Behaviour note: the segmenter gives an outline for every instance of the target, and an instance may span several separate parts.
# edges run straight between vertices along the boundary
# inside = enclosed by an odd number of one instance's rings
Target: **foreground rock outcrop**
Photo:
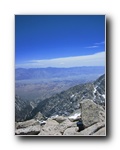
[[[91,100],[87,99],[85,100],[84,100],[80,103],[81,111],[82,112],[81,115],[82,121],[85,127],[86,128],[98,122],[104,122],[105,118],[105,114],[104,110],[102,106],[98,105]]]
[[[105,135],[105,126],[104,122],[99,122],[91,126],[89,126],[89,127],[84,129],[83,131],[76,133],[76,135]],[[101,128],[103,131],[102,132],[98,132]]]
[[[29,135],[48,136],[90,136],[97,136],[97,135],[101,136],[105,136],[106,134],[105,115],[105,111],[103,107],[93,102],[92,100],[86,99],[87,100],[83,100],[80,104],[81,113],[78,113],[78,112],[72,115],[67,117],[61,116],[54,116],[45,120],[43,120],[44,118],[41,113],[38,113],[36,117],[35,115],[35,118],[27,121],[21,122],[16,122],[15,127],[16,127],[15,132],[16,135]],[[78,132],[77,121],[81,118],[84,128],[82,131]]]

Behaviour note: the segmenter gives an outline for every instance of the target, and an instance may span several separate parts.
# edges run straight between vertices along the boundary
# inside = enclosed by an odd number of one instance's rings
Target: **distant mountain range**
[[[69,89],[69,88],[79,84],[82,84],[94,81],[103,74],[105,73],[105,68],[101,66],[95,66],[93,67],[81,67],[63,68],[31,68],[29,69],[19,68],[15,70],[15,91],[16,95],[18,95],[23,99],[25,99],[29,101],[33,100],[35,101],[39,99],[43,100],[44,99],[49,98],[55,94]]]
[[[22,80],[39,79],[43,79],[60,78],[71,78],[79,76],[79,77],[85,75],[83,76],[92,75],[97,75],[104,74],[105,70],[105,67],[101,66],[95,66],[93,67],[80,67],[64,68],[50,68],[52,67],[46,68],[32,68],[28,69],[20,68],[15,69],[15,79],[18,80]]]
[[[29,113],[26,111],[24,116],[23,119],[24,120],[30,119],[34,117],[38,112],[41,112],[44,116],[49,117],[55,115],[61,115],[68,116],[76,110],[80,108],[80,102],[84,100],[85,99],[90,99],[94,101],[96,103],[103,106],[104,108],[105,104],[105,75],[103,75],[93,82],[77,85],[67,90],[55,95],[43,100],[38,103],[35,107],[31,108],[32,107],[31,105],[28,107]],[[20,98],[16,97],[16,116],[16,121],[20,121],[20,111],[23,106],[23,104],[22,100],[20,101],[19,99]],[[21,102],[21,105],[20,107],[20,103]],[[26,109],[25,105],[24,108]],[[19,104],[19,107],[17,105]],[[19,103],[17,101],[19,101]]]

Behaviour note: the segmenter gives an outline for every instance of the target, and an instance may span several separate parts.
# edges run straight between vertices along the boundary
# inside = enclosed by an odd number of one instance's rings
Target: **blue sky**
[[[99,66],[104,65],[105,55],[105,15],[16,15],[15,18],[15,53],[16,67],[27,67],[25,68],[34,67],[67,67],[82,66],[86,66],[90,65],[92,66],[96,65]]]

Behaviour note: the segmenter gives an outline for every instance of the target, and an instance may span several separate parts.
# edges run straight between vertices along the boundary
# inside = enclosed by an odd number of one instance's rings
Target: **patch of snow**
[[[73,98],[74,96],[74,94],[72,94],[70,98]]]
[[[51,116],[52,119],[55,118],[59,117],[57,116],[59,115],[54,115],[56,116]]]
[[[77,113],[73,115],[67,118],[74,119],[75,119],[80,116],[80,113]]]
[[[36,120],[38,121],[40,125],[42,125],[46,124],[46,121],[42,121]]]
[[[97,91],[97,87],[99,86],[95,86],[94,89],[93,93],[96,93]]]
[[[93,97],[94,95],[93,100],[94,101],[96,97],[95,93],[97,92],[96,87],[97,89],[97,85],[95,88],[94,86]]]
[[[102,94],[102,97],[105,98],[105,94]]]

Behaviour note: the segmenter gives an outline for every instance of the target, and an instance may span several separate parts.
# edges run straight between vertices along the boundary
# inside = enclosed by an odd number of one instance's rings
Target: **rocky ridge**
[[[104,107],[101,106],[93,101],[89,99],[86,99],[81,102],[80,101],[81,114],[80,111],[76,113],[73,115],[65,117],[66,116],[53,116],[49,118],[45,119],[40,117],[32,119],[27,121],[21,122],[16,122],[15,127],[15,134],[18,135],[28,135],[47,136],[89,136],[94,136],[98,135],[100,136],[104,136],[106,135],[105,126],[105,112]],[[78,132],[77,122],[78,122],[80,118],[81,118],[84,128],[82,131]],[[37,115],[40,116],[42,115]]]

